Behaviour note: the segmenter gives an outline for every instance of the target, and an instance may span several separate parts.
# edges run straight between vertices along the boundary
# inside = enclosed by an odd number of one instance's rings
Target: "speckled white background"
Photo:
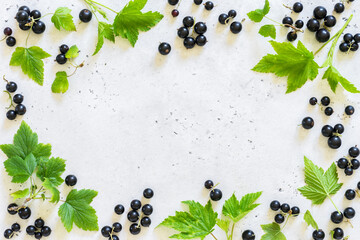
[[[0,143],[9,143],[23,119],[38,133],[41,142],[53,144],[53,156],[59,156],[67,160],[67,174],[75,174],[78,178],[77,188],[93,188],[100,192],[93,204],[98,213],[100,227],[119,220],[124,226],[119,239],[167,239],[173,232],[163,228],[154,229],[165,217],[183,208],[179,201],[193,199],[206,203],[209,193],[203,189],[203,182],[209,178],[219,183],[224,195],[223,200],[214,206],[220,211],[222,203],[235,191],[238,196],[251,192],[264,190],[259,202],[264,203],[237,225],[235,239],[240,239],[241,232],[249,228],[255,231],[258,240],[262,234],[260,224],[270,223],[275,214],[267,208],[273,198],[300,207],[303,212],[310,207],[320,227],[328,232],[334,227],[329,220],[330,214],[334,209],[328,200],[321,206],[312,207],[310,202],[301,196],[296,189],[303,186],[303,155],[307,156],[325,168],[345,154],[350,146],[359,144],[360,96],[346,93],[339,87],[336,97],[330,90],[326,82],[319,77],[294,93],[285,95],[286,86],[285,78],[278,79],[270,74],[257,74],[250,70],[265,54],[272,51],[268,41],[257,33],[261,25],[245,20],[242,33],[236,36],[230,33],[228,27],[217,24],[218,15],[231,9],[237,9],[239,21],[250,11],[263,5],[263,0],[249,1],[215,0],[216,8],[210,13],[186,0],[179,6],[180,16],[174,20],[170,14],[172,7],[164,0],[149,0],[145,10],[158,10],[165,15],[164,20],[149,32],[141,34],[135,48],[131,48],[126,40],[118,38],[115,45],[106,42],[98,56],[91,57],[96,42],[97,24],[95,19],[88,24],[79,24],[77,13],[85,6],[82,1],[17,1],[3,0],[0,12],[1,27],[9,26],[14,28],[18,46],[24,46],[26,34],[15,27],[13,18],[19,6],[26,4],[45,13],[52,12],[59,6],[68,6],[76,16],[77,32],[71,33],[55,30],[48,16],[44,21],[47,25],[46,33],[40,36],[30,35],[29,46],[38,45],[54,56],[58,53],[58,46],[64,43],[77,45],[82,50],[77,62],[85,61],[86,66],[70,79],[70,90],[64,95],[53,95],[50,88],[57,70],[70,70],[70,65],[60,66],[53,62],[54,57],[45,60],[45,84],[40,87],[23,75],[18,67],[8,67],[12,49],[0,43],[1,58],[0,73],[17,82],[20,92],[24,94],[29,113],[13,122],[5,121],[6,94],[1,94]],[[16,189],[2,167],[1,172],[0,219],[1,232],[18,220],[24,230],[37,217],[43,217],[54,231],[49,239],[104,239],[99,232],[83,232],[76,228],[68,235],[57,217],[57,206],[35,202],[31,206],[33,213],[29,222],[6,214],[6,206],[13,200],[7,195]],[[145,187],[154,188],[155,196],[151,201],[155,211],[152,217],[153,225],[136,237],[129,236],[126,216],[114,216],[113,207],[120,202],[128,208],[131,199],[140,198]],[[194,15],[198,21],[206,21],[208,28],[206,35],[209,41],[205,47],[186,51],[175,34],[185,15]],[[336,67],[359,88],[359,71],[360,52],[347,54],[335,53]],[[330,150],[320,132],[322,125],[344,123],[343,145],[338,151]],[[360,199],[349,202],[342,197],[347,187],[355,188],[360,176],[358,172],[347,178],[340,172],[340,180],[346,184],[333,199],[342,210],[349,205],[360,211]],[[312,228],[307,228],[300,217],[290,221],[284,231],[289,240],[311,239]],[[347,31],[357,33],[360,17],[355,10],[360,8],[360,2],[355,0],[341,16],[337,15],[338,23],[333,32],[340,28],[351,13],[356,14]],[[312,96],[320,97],[330,95],[335,112],[334,116],[326,117],[319,107],[310,107],[307,100]],[[336,1],[304,0],[305,10],[299,15],[291,16],[307,21],[314,7],[321,4],[331,10]],[[272,0],[270,16],[279,21],[291,12],[282,6],[283,1]],[[347,222],[341,225],[353,240],[360,237],[360,215],[353,220],[354,229]],[[316,42],[312,33],[307,32],[298,36],[310,50],[317,50],[321,45]],[[309,115],[315,119],[315,127],[309,132],[297,126],[304,117]],[[160,41],[168,41],[173,47],[171,54],[165,57],[158,54],[157,48]],[[352,104],[359,110],[351,119],[344,117],[343,111],[346,104]],[[101,0],[106,4],[119,10],[127,3]],[[278,31],[278,41],[285,41],[287,30]],[[315,59],[321,64],[327,54],[325,50]],[[16,239],[32,239],[23,232]],[[222,232],[215,231],[219,239],[225,238]],[[65,187],[61,190],[66,193],[71,189]],[[1,162],[6,157],[1,154]]]

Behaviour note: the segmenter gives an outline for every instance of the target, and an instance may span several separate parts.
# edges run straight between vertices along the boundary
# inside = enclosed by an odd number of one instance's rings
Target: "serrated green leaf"
[[[48,178],[53,184],[56,187],[62,184],[64,181],[61,177],[65,170],[66,165],[64,160],[60,158],[52,158],[48,159],[42,158],[39,162],[38,169],[36,174],[39,179],[44,182]]]
[[[281,229],[279,225],[275,223],[270,223],[272,224],[261,225],[261,227],[265,233],[266,234],[262,235],[261,240],[286,240],[286,239],[285,235],[281,232]]]
[[[259,33],[261,35],[265,37],[269,37],[270,36],[271,38],[276,39],[276,29],[274,25],[270,24],[269,25],[265,25],[260,28]]]
[[[336,91],[336,89],[339,83],[343,86],[343,88],[349,92],[354,93],[360,93],[360,91],[350,82],[341,75],[335,67],[331,66],[330,65],[324,74],[322,79],[327,79],[332,91],[335,93]]]
[[[307,185],[298,189],[304,197],[312,201],[313,204],[322,204],[327,197],[331,198],[329,197],[339,191],[342,186],[342,183],[338,183],[338,179],[337,168],[334,162],[326,172],[321,168],[315,165],[312,161],[305,157],[304,156],[305,170],[305,182]]]
[[[149,30],[153,27],[159,22],[160,22],[163,17],[163,15],[158,12],[151,12],[151,11],[144,13],[141,12],[148,0],[132,0],[117,14],[114,20],[113,26],[115,35],[127,39],[134,48],[134,46],[138,39],[139,31],[143,31],[145,32]]]
[[[42,158],[40,157],[49,158],[51,155],[51,148],[52,148],[50,144],[45,144],[39,143],[36,147],[32,152],[36,159]]]
[[[220,227],[227,235],[229,230],[230,224],[230,220],[228,219],[219,219],[219,217],[216,221],[216,225]]]
[[[257,72],[266,73],[273,73],[277,76],[282,77],[287,77],[287,93],[293,92],[304,85],[308,79],[314,80],[318,74],[318,70],[319,68],[318,64],[314,61],[314,57],[313,53],[306,49],[306,47],[299,41],[296,49],[292,44],[287,42],[281,43],[273,41],[269,41],[277,54],[275,55],[269,54],[263,57],[260,61],[252,70]]]
[[[65,57],[68,59],[75,58],[79,56],[79,52],[80,52],[77,46],[76,45],[72,45],[74,46],[71,46],[69,50],[66,52]]]
[[[45,189],[50,191],[52,195],[50,202],[54,203],[58,203],[60,199],[60,193],[58,189],[56,184],[58,183],[56,179],[54,178],[48,179],[50,178],[45,178],[45,179],[42,184]]]
[[[34,46],[29,48],[17,47],[13,53],[10,62],[10,66],[21,66],[23,73],[27,75],[37,83],[42,86],[44,79],[44,64],[42,60],[51,56],[51,55],[46,52],[39,47]]]
[[[242,219],[243,218],[250,212],[258,206],[261,204],[254,204],[255,201],[261,196],[262,192],[259,192],[255,193],[245,194],[239,202],[234,193],[230,198],[230,199],[226,200],[224,205],[223,206],[222,212],[224,216],[229,216],[235,223]]]
[[[51,88],[53,93],[64,93],[68,90],[69,86],[68,77],[66,72],[64,71],[60,71],[56,73],[56,77],[53,83]]]
[[[72,10],[66,7],[60,7],[58,8],[57,8],[51,19],[57,29],[59,30],[62,28],[67,31],[76,31],[76,29],[75,25],[73,21],[73,16],[70,14]]]
[[[308,225],[313,227],[314,229],[318,230],[318,225],[311,214],[309,210],[307,210],[304,215],[304,220]]]
[[[36,160],[32,153],[31,153],[24,159],[20,158],[22,157],[17,156],[10,158],[4,162],[5,169],[8,174],[8,175],[12,177],[12,182],[17,183],[23,183],[27,181],[28,179],[33,173],[36,167]]]
[[[268,0],[265,0],[265,4],[263,8],[264,9],[257,9],[253,11],[252,11],[247,14],[250,19],[251,20],[255,22],[261,22],[264,17],[269,13],[270,9],[270,5]]]
[[[23,189],[25,190],[20,190],[10,194],[13,198],[14,200],[23,198],[29,195],[30,192],[29,189]]]
[[[113,26],[104,22],[99,22],[98,27],[98,40],[95,51],[94,51],[93,55],[95,55],[99,52],[102,47],[104,43],[104,37],[112,42],[115,42],[115,38],[113,28]]]
[[[169,238],[184,239],[190,239],[197,238],[204,239],[208,235],[214,231],[214,226],[215,226],[218,214],[212,210],[212,206],[210,201],[204,206],[197,202],[193,201],[184,201],[183,203],[189,207],[189,212],[176,212],[175,216],[171,216],[165,219],[159,226],[164,226],[175,230],[181,232],[178,234],[174,234]]]
[[[98,226],[98,219],[96,215],[96,211],[90,206],[91,201],[92,203],[93,198],[97,196],[97,192],[93,190],[84,189],[80,190],[73,189],[68,195],[65,202],[61,205],[59,209],[58,214],[67,231],[70,232],[72,229],[74,223],[78,227],[84,230],[93,231],[97,231],[99,227]]]

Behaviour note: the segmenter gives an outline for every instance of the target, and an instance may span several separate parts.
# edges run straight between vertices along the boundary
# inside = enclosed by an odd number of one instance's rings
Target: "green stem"
[[[335,208],[339,213],[341,213],[331,198],[331,197],[328,196],[328,197]]]
[[[91,0],[85,0],[87,3],[91,5],[94,4],[98,5],[111,11],[117,14],[120,13],[116,11],[98,2]]]
[[[281,26],[285,26],[283,24],[272,19],[266,16],[264,16],[264,17],[273,22],[280,25]]]
[[[288,215],[286,220],[284,224],[281,228],[280,231],[282,231],[285,227],[288,222],[288,221],[290,217],[290,215]]]
[[[11,95],[8,91],[4,90],[3,92],[7,93],[9,97],[10,101],[10,103],[9,107],[5,108],[7,109],[10,109],[11,107],[15,107],[13,103],[13,101]]]
[[[216,240],[218,240],[213,233],[210,233],[212,237]]]
[[[231,232],[231,236],[230,234],[231,238],[230,239],[232,240],[233,238],[234,231],[235,225],[235,223],[233,223]]]

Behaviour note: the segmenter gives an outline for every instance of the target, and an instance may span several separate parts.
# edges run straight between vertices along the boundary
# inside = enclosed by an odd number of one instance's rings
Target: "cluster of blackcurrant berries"
[[[179,37],[184,39],[183,43],[186,49],[191,49],[195,47],[195,45],[202,46],[203,46],[207,43],[207,39],[205,35],[207,28],[206,24],[203,22],[197,22],[196,24],[194,18],[190,16],[186,16],[183,20],[183,26],[179,28],[177,33]],[[197,35],[195,39],[194,37],[194,33],[198,34],[198,37]],[[190,31],[192,31],[191,35],[190,36]]]
[[[231,10],[227,13],[229,14],[224,13],[220,14],[218,20],[220,24],[224,24],[224,25],[229,23],[229,21],[233,19],[237,16],[237,12],[235,10]],[[230,25],[230,31],[235,34],[236,34],[240,33],[242,29],[242,25],[241,22],[235,21],[233,21]]]
[[[28,219],[31,215],[31,209],[28,207],[19,207],[16,203],[12,203],[8,205],[7,210],[10,215],[13,215],[18,214],[18,216],[22,219]]]
[[[11,228],[5,230],[4,232],[4,236],[6,239],[10,239],[14,236],[15,232],[19,232],[21,228],[21,226],[17,223],[13,223],[15,224],[12,224]]]
[[[358,182],[357,186],[357,190],[350,189],[346,190],[345,195],[346,199],[351,200],[355,199],[356,195],[356,194],[360,194],[358,192],[359,189],[360,191],[360,182]]]
[[[270,209],[274,211],[279,211],[279,209],[282,213],[275,214],[274,221],[279,224],[284,223],[286,214],[290,215],[288,216],[293,216],[295,217],[299,215],[300,214],[300,210],[299,207],[296,206],[290,207],[290,205],[286,203],[281,204],[279,201],[275,200],[270,203]]]
[[[354,36],[350,33],[345,33],[343,37],[343,41],[339,46],[340,51],[343,52],[348,52],[349,50],[353,51],[357,51],[359,49],[360,39],[360,33],[355,34]]]
[[[122,225],[118,222],[114,222],[116,223],[113,223],[112,227],[108,226],[104,226],[101,230],[102,236],[109,239],[110,240],[119,240],[119,237],[116,235],[115,234],[120,232],[122,229]]]
[[[322,127],[321,132],[323,136],[328,138],[328,146],[333,149],[337,149],[341,147],[342,143],[342,141],[340,137],[342,133],[343,133],[345,129],[343,125],[341,124],[337,124],[333,127],[329,125],[326,125]]]
[[[14,110],[8,110],[6,114],[7,119],[12,120],[14,120],[17,116],[18,115],[24,115],[26,112],[26,108],[22,103],[24,99],[24,96],[21,94],[16,94],[10,99],[11,101],[11,105],[9,106],[14,106]],[[12,93],[16,92],[17,88],[18,88],[16,83],[11,81],[7,81],[5,78],[3,79],[7,82],[6,87],[6,91],[11,97],[11,93]],[[16,106],[13,105],[14,102],[16,105]]]
[[[43,219],[39,218],[35,220],[34,225],[29,225],[26,229],[26,233],[31,236],[34,236],[36,240],[37,239],[41,239],[42,237],[46,237],[50,236],[51,232],[51,228],[47,226],[45,226],[45,222]]]
[[[303,28],[304,24],[305,23],[301,20],[300,19],[296,21],[294,27],[293,24],[294,22],[292,18],[288,16],[287,16],[283,18],[282,23],[285,27],[291,27],[292,29],[287,35],[288,42],[289,41],[295,41],[297,38],[297,33],[298,31],[302,31],[301,29]],[[291,8],[295,13],[299,13],[302,12],[303,8],[303,4],[299,2],[295,2],[293,5],[293,7]]]
[[[26,31],[32,28],[33,32],[37,34],[41,34],[45,31],[46,27],[45,23],[41,21],[40,22],[41,15],[41,11],[37,10],[30,11],[30,8],[26,6],[21,6],[18,10],[18,11],[15,18],[19,24],[19,28],[24,31]]]
[[[331,215],[331,221],[336,224],[340,224],[343,220],[345,216],[346,219],[351,219],[355,217],[356,212],[355,211],[352,207],[349,207],[345,208],[343,213],[342,213],[338,211],[334,211]]]
[[[349,161],[348,159],[344,157],[339,159],[337,162],[337,164],[340,169],[344,169],[345,175],[350,176],[353,174],[353,171],[359,169],[360,165],[360,164],[359,160],[355,159],[360,155],[360,151],[358,147],[356,145],[355,147],[351,147],[348,151],[349,157]]]
[[[67,53],[69,49],[68,45],[64,44],[62,44],[59,48],[60,52],[61,53],[56,56],[56,62],[61,65],[66,63],[68,59],[67,59],[65,54]]]
[[[210,190],[210,199],[213,201],[218,201],[222,199],[222,191],[219,189],[215,188],[214,184],[212,180],[206,180],[204,184],[205,188]]]
[[[330,33],[327,28],[330,28],[335,26],[337,21],[334,15],[327,15],[327,11],[325,7],[319,6],[314,9],[313,14],[314,18],[312,18],[307,22],[307,26],[308,30],[312,32],[316,32],[315,36],[317,41],[322,43],[327,42],[330,38]],[[321,25],[321,22],[319,22],[323,20],[324,27],[320,29]]]
[[[16,39],[12,36],[11,36],[13,32],[11,28],[9,27],[5,27],[3,33],[4,31],[5,38],[3,39],[6,39],[6,44],[10,47],[12,47],[16,45]]]
[[[208,1],[204,3],[204,6],[206,10],[211,11],[214,7],[214,3],[210,1]],[[178,5],[176,4],[181,4],[179,3],[180,1],[178,0],[168,0],[168,3],[173,6]],[[179,12],[177,8],[173,9],[171,13],[173,17],[175,17],[179,16]],[[203,2],[203,0],[194,0],[194,3],[197,5],[201,5]]]
[[[92,17],[92,13],[91,11],[87,9],[82,9],[84,10],[81,10],[79,14],[79,18],[82,22],[87,23],[91,21]]]

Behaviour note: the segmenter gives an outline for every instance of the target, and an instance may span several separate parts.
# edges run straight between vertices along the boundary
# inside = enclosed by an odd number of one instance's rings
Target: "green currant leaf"
[[[79,52],[80,52],[77,46],[76,45],[72,45],[74,46],[71,46],[69,50],[66,52],[65,57],[68,59],[75,58],[79,56]]]
[[[57,180],[54,178],[45,178],[45,179],[42,184],[45,189],[50,191],[52,195],[50,202],[54,203],[58,203],[60,199],[60,193],[58,189],[57,188]]]
[[[257,9],[253,11],[252,11],[247,14],[250,19],[251,20],[255,22],[261,22],[264,17],[269,13],[270,9],[270,5],[268,0],[265,0],[265,4],[263,8],[264,9]]]
[[[143,32],[149,31],[153,27],[159,22],[160,22],[163,17],[163,15],[158,12],[151,12],[151,11],[144,13],[141,12],[148,0],[132,0],[117,14],[114,20],[113,26],[115,35],[129,40],[130,44],[134,47],[138,39],[139,31],[145,31]]]
[[[309,210],[307,210],[304,215],[304,220],[309,226],[311,225],[314,229],[318,230],[318,228],[319,230],[318,225],[311,214]]]
[[[49,158],[51,155],[51,148],[52,148],[50,144],[45,144],[39,143],[33,151],[34,152],[32,152],[36,159],[38,159],[42,157],[47,158]]]
[[[60,71],[56,73],[56,77],[52,85],[51,89],[53,93],[64,93],[68,90],[69,86],[68,77],[66,72],[64,71]]]
[[[259,33],[261,35],[265,37],[270,37],[274,39],[276,39],[276,29],[274,25],[270,24],[271,25],[265,25],[260,28]]]
[[[261,238],[260,240],[286,240],[286,238],[284,234],[282,233],[279,225],[275,223],[270,223],[272,224],[261,225],[261,227],[265,233]]]
[[[360,93],[360,91],[350,82],[341,75],[335,67],[331,66],[330,65],[324,74],[322,79],[327,79],[332,91],[335,93],[336,91],[336,89],[339,83],[343,86],[343,88],[349,92],[354,93]]]
[[[95,51],[94,51],[93,55],[95,55],[99,52],[102,47],[104,43],[104,37],[112,42],[115,42],[115,38],[113,28],[113,26],[104,22],[99,22],[98,27],[98,40]]]
[[[5,169],[8,174],[8,175],[12,177],[12,182],[17,183],[22,183],[26,182],[33,173],[36,167],[36,160],[33,154],[31,153],[24,159],[20,158],[22,157],[17,156],[10,158],[4,162]]]
[[[218,226],[227,234],[229,230],[230,224],[230,220],[226,219],[225,220],[221,219],[218,218],[216,221],[216,225]]]
[[[10,62],[10,66],[21,66],[23,73],[27,75],[37,83],[42,86],[43,85],[44,77],[44,64],[42,60],[43,59],[50,57],[51,55],[46,52],[39,47],[35,46],[29,48],[17,47],[16,49],[12,55]]]
[[[29,189],[23,189],[25,190],[20,190],[10,194],[13,198],[14,200],[24,198],[29,195],[30,191]]]
[[[73,21],[73,16],[70,14],[72,10],[66,7],[60,7],[58,8],[57,8],[51,19],[57,29],[59,30],[62,28],[67,31],[76,31],[76,29],[75,25]]]
[[[48,178],[52,183],[56,187],[62,184],[64,181],[61,177],[61,176],[65,170],[66,165],[64,160],[60,158],[52,158],[48,159],[44,158],[41,158],[38,165],[38,169],[36,174],[39,179],[44,182]]]

